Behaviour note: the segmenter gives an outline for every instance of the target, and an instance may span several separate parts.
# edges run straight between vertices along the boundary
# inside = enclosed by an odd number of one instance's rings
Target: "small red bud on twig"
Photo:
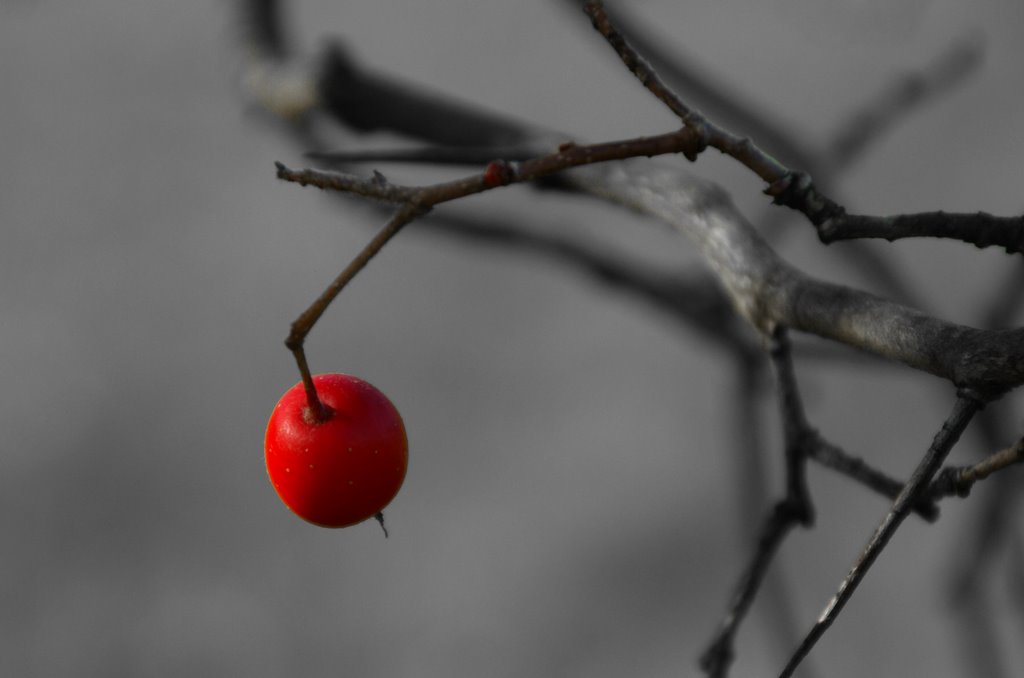
[[[514,167],[509,163],[503,160],[494,160],[487,165],[484,171],[483,176],[484,184],[490,188],[494,188],[507,185],[512,181],[515,175]]]

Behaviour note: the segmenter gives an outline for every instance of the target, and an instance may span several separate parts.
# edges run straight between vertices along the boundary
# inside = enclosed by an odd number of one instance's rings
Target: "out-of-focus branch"
[[[745,544],[757,538],[768,496],[767,477],[764,458],[768,447],[760,404],[764,391],[767,361],[761,346],[755,351],[734,353],[734,385],[727,397],[735,412],[729,427],[735,450],[735,494],[740,505],[739,520],[741,525],[740,534]],[[758,594],[761,598],[763,619],[769,619],[766,631],[773,636],[778,647],[785,651],[798,641],[800,628],[792,585],[783,567],[767,571]],[[805,674],[812,675],[805,665]]]
[[[350,163],[393,163],[474,166],[483,165],[496,158],[501,158],[507,161],[523,161],[538,154],[522,146],[426,146],[416,148],[349,151],[314,151],[304,154],[310,159],[324,163],[328,169],[336,168],[341,169]]]
[[[762,527],[754,554],[741,577],[733,597],[713,639],[700,659],[701,668],[712,678],[723,678],[727,673],[735,654],[733,647],[735,636],[757,593],[778,548],[791,529],[799,524],[807,528],[813,523],[814,511],[806,484],[806,463],[812,430],[807,422],[794,373],[790,346],[785,329],[780,327],[774,333],[770,352],[775,370],[785,443],[786,467],[785,496],[774,507]]]
[[[498,247],[504,251],[517,250],[549,257],[564,265],[573,266],[600,284],[631,294],[695,331],[712,347],[751,356],[759,354],[760,349],[752,334],[737,318],[721,288],[711,276],[701,270],[688,274],[654,270],[638,262],[629,262],[617,253],[549,232],[532,232],[511,224],[504,224],[491,217],[484,219],[448,213],[442,215],[436,214],[425,223],[433,230]]]
[[[923,69],[898,78],[851,116],[833,136],[822,156],[830,171],[836,171],[845,168],[861,156],[867,147],[881,138],[888,129],[906,117],[907,113],[959,84],[981,64],[984,51],[983,41],[975,38],[961,40]]]
[[[1004,282],[996,286],[996,291],[990,300],[990,305],[982,315],[981,326],[987,328],[1006,327],[1024,303],[1024,262],[1017,262],[1008,273]]]
[[[286,120],[293,121],[313,112],[326,114],[343,124],[360,131],[387,130],[437,144],[449,146],[522,146],[547,137],[545,131],[447,97],[442,97],[413,84],[362,68],[337,41],[327,43],[315,67],[291,56],[279,0],[239,0],[243,17],[242,26],[247,59],[242,84],[246,93],[262,107]]]
[[[482,112],[475,106],[462,104],[446,97],[442,98],[410,84],[363,71],[347,54],[338,42],[330,44],[323,57],[319,72],[318,87],[323,108],[335,118],[353,128],[363,131],[384,130],[393,131],[436,144],[451,146],[503,146],[524,144],[538,134],[519,123],[489,112]]]
[[[875,469],[862,460],[849,454],[837,446],[823,439],[819,434],[815,433],[817,439],[809,451],[811,458],[827,468],[837,471],[857,481],[881,495],[894,501],[905,484]],[[913,507],[913,511],[929,522],[937,520],[940,511],[930,495],[920,499]]]
[[[265,58],[283,60],[289,53],[289,47],[285,32],[285,27],[280,4],[278,0],[245,0],[239,2],[239,9],[243,17],[242,26],[250,52],[262,54]]]

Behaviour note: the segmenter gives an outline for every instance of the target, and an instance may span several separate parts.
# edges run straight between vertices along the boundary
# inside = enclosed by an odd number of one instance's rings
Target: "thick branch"
[[[668,223],[690,237],[700,249],[704,259],[719,278],[743,317],[768,334],[777,324],[832,339],[953,381],[958,387],[972,389],[987,397],[1024,384],[1024,329],[980,330],[944,321],[867,293],[810,278],[784,262],[735,208],[727,194],[718,187],[673,168],[640,167],[635,164],[621,163],[583,168],[567,175],[576,185]]]

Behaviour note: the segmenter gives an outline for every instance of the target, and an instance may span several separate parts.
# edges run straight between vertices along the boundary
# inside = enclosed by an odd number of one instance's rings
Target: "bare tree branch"
[[[982,247],[998,245],[1010,252],[1020,252],[1024,244],[1024,217],[1000,219],[981,213],[973,215],[955,215],[938,212],[890,217],[876,217],[847,214],[845,209],[817,189],[806,172],[795,172],[762,150],[748,138],[738,136],[712,123],[690,107],[665,85],[649,65],[627,42],[608,17],[601,2],[595,0],[585,3],[584,8],[596,28],[616,51],[625,65],[647,89],[681,119],[686,127],[696,131],[703,145],[696,151],[683,152],[692,162],[705,146],[715,148],[735,159],[752,171],[768,184],[765,194],[771,195],[777,204],[786,205],[803,213],[818,230],[820,239],[827,244],[836,240],[869,237],[882,237],[892,240],[900,238],[926,236],[957,239]]]
[[[724,675],[732,659],[734,637],[782,540],[796,523],[809,525],[813,518],[804,472],[810,457],[896,500],[825,612],[792,657],[783,674],[790,675],[826,630],[910,511],[934,520],[940,497],[966,493],[976,481],[1021,460],[1021,443],[972,466],[947,469],[933,481],[939,466],[974,413],[985,402],[1024,382],[1024,329],[980,330],[947,322],[860,291],[811,279],[780,259],[718,187],[672,168],[630,158],[680,153],[692,161],[709,146],[732,156],[764,180],[774,201],[801,211],[817,228],[822,242],[856,238],[948,237],[984,247],[1001,245],[1009,252],[1024,252],[1024,218],[932,213],[886,217],[852,215],[816,188],[807,174],[792,170],[748,140],[713,124],[675,94],[610,22],[599,1],[584,3],[593,22],[640,81],[683,121],[683,128],[673,133],[600,144],[573,144],[543,130],[477,110],[391,78],[363,70],[335,43],[324,53],[316,76],[290,70],[287,46],[276,1],[251,0],[251,34],[261,64],[247,85],[263,106],[297,125],[320,110],[355,130],[389,129],[429,143],[428,147],[394,152],[348,152],[315,156],[331,162],[445,162],[486,166],[482,172],[433,186],[398,186],[376,173],[370,177],[277,167],[280,179],[361,196],[400,207],[386,228],[294,324],[288,341],[304,377],[309,374],[301,344],[310,329],[345,284],[394,233],[436,205],[509,184],[557,179],[558,185],[615,202],[665,222],[693,239],[726,294],[706,285],[706,279],[646,274],[605,252],[554,236],[516,233],[507,228],[478,229],[466,222],[448,230],[559,257],[605,282],[637,292],[728,347],[739,363],[752,358],[752,343],[726,305],[761,334],[772,337],[786,442],[786,495],[767,519],[727,614],[701,662],[711,675]],[[786,329],[812,333],[947,379],[961,389],[957,405],[910,480],[904,486],[824,440],[806,421],[793,374]],[[921,76],[908,78],[871,103],[831,148],[832,169],[843,166],[904,111],[961,78],[977,57],[966,47]],[[1009,294],[997,309],[1017,302]]]
[[[792,674],[836,619],[864,577],[924,492],[964,430],[984,403],[968,395],[960,394],[957,399],[952,412],[936,435],[929,449],[883,520],[841,584],[838,591],[780,674],[780,678],[787,678]]]
[[[711,678],[724,678],[736,652],[733,648],[735,636],[753,601],[767,572],[769,566],[782,541],[792,528],[798,525],[808,527],[813,523],[814,512],[806,484],[806,465],[808,446],[813,437],[805,415],[794,373],[790,346],[785,329],[780,327],[774,333],[770,352],[775,370],[785,443],[785,497],[776,504],[762,527],[755,552],[741,578],[725,616],[708,648],[701,656],[700,665]]]
[[[932,212],[886,216],[851,215],[845,214],[827,219],[818,226],[819,238],[826,244],[844,240],[864,238],[881,238],[891,242],[899,239],[924,237],[954,239],[983,248],[994,246],[1003,247],[1008,254],[1024,252],[1024,215],[1017,217],[999,217],[983,212],[971,214],[961,214],[938,211]]]
[[[952,541],[956,546],[951,553],[954,559],[950,581],[950,602],[959,613],[956,618],[967,661],[976,666],[978,674],[1000,678],[1012,675],[1007,669],[1007,652],[1000,642],[993,619],[998,617],[994,597],[998,584],[996,569],[1000,550],[1008,552],[1004,558],[1010,572],[1016,572],[1013,561],[1015,505],[1021,498],[1020,473],[1011,471],[1005,464],[1019,462],[1021,439],[1017,444],[994,454],[974,465],[983,473],[996,467],[1006,471],[988,481],[983,491],[977,495],[970,522],[962,527]],[[978,418],[976,435],[984,449],[996,449],[1007,437],[1007,420],[1005,403],[999,402],[985,409]],[[929,489],[929,494],[936,496],[967,496],[973,484],[960,485],[961,473],[966,481],[978,475],[969,467],[948,467],[942,471]],[[1019,576],[1011,575],[1011,591]]]
[[[712,123],[688,105],[665,84],[645,59],[632,48],[621,33],[611,22],[601,2],[591,1],[584,4],[584,10],[590,18],[595,28],[611,45],[625,65],[644,86],[670,109],[686,126],[697,133],[699,142],[696,148],[684,153],[689,160],[695,161],[698,154],[708,147],[713,147],[734,158],[763,179],[770,186],[766,192],[773,196],[787,187],[791,173],[787,167],[759,148],[750,138],[738,136]]]
[[[818,161],[814,153],[782,126],[768,120],[763,105],[745,101],[740,93],[728,91],[718,79],[705,75],[699,65],[693,64],[690,55],[684,59],[670,53],[678,48],[674,44],[671,50],[633,20],[627,3],[616,3],[610,23],[635,46],[636,50],[676,91],[685,92],[690,99],[706,107],[718,118],[726,120],[732,127],[755,139],[775,156],[785,159],[789,163],[818,173]],[[567,4],[579,7],[584,4],[579,0],[568,0]]]
[[[818,439],[810,447],[810,457],[827,468],[833,469],[857,481],[881,495],[893,500],[898,496],[904,484],[875,469],[859,458],[853,456],[816,434]],[[930,494],[926,497],[922,497],[913,507],[913,511],[929,522],[933,522],[939,518],[938,508]]]
[[[406,201],[414,194],[423,205],[431,206],[508,184],[529,181],[574,167],[581,167],[565,178],[583,191],[592,192],[666,221],[691,237],[724,286],[740,314],[764,333],[780,324],[848,344],[948,379],[961,388],[971,389],[987,400],[1024,382],[1024,329],[980,330],[943,321],[866,293],[811,279],[782,261],[740,214],[720,188],[677,171],[640,168],[627,164],[580,166],[636,156],[680,152],[697,142],[687,127],[674,133],[588,146],[565,146],[557,152],[519,163],[491,162],[482,174],[425,188],[399,187],[385,181],[307,170],[298,171],[279,166],[280,179],[343,191],[391,202]]]
[[[638,167],[632,164],[618,163],[578,169],[566,176],[582,189],[592,191],[662,220],[688,235],[699,246],[702,256],[721,281],[741,315],[764,332],[778,324],[838,341],[948,379],[958,387],[972,389],[987,399],[1024,382],[1024,329],[980,330],[950,323],[866,293],[809,278],[781,260],[732,204],[726,193],[714,185],[672,168]]]
[[[458,103],[447,97],[443,98],[407,83],[364,72],[346,53],[340,43],[333,42],[322,57],[318,86],[323,108],[338,120],[360,131],[391,130],[433,143],[451,146],[505,146],[522,144],[534,136],[519,123],[491,113],[483,113],[475,106]]]
[[[936,498],[947,496],[954,496],[964,497],[968,496],[975,483],[988,477],[992,474],[1024,461],[1024,437],[1014,445],[1001,450],[973,465],[967,466],[946,468],[939,475],[928,490],[927,495]]]

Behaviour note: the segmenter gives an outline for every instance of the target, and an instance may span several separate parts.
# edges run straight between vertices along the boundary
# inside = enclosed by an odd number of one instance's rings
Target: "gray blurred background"
[[[273,160],[302,165],[301,148],[246,105],[237,85],[241,62],[233,3],[7,0],[0,5],[0,539],[0,676],[692,676],[748,552],[755,519],[738,510],[731,364],[680,325],[551,262],[465,243],[412,227],[385,251],[328,312],[307,345],[313,370],[352,372],[377,384],[403,411],[411,442],[411,467],[404,490],[388,510],[390,540],[372,522],[337,532],[308,526],[283,509],[266,480],[261,445],[267,415],[298,374],[282,343],[289,324],[368,238],[380,215],[274,179]],[[939,209],[1013,214],[1022,208],[1024,5],[1016,0],[972,2],[672,2],[632,2],[635,16],[814,145],[824,143],[851,110],[898,74],[920,67],[965,35],[985,38],[986,62],[970,81],[894,129],[845,176],[841,193],[852,210],[882,213]],[[293,2],[293,35],[311,52],[329,35],[343,37],[363,63],[523,119],[597,140],[668,131],[674,120],[631,79],[582,16],[553,1],[334,2]],[[947,502],[938,525],[910,520],[810,661],[831,676],[970,675],[947,600],[949,570],[974,504]],[[835,441],[899,476],[911,470],[951,404],[952,392],[934,379],[891,365],[854,369],[804,362],[799,365],[812,423]],[[791,536],[782,552],[801,632],[808,629],[885,510],[885,502],[815,467],[816,530]],[[697,267],[685,241],[624,212],[515,187],[450,207],[465,214],[496,215],[615,246],[641,261]],[[917,286],[930,310],[958,322],[977,323],[980,304],[1016,260],[957,244],[908,241],[884,247]],[[759,603],[740,634],[735,676],[772,675],[785,663],[772,608]],[[808,271],[872,288],[842,264],[843,248],[824,249],[802,224],[781,245],[785,256]],[[755,177],[710,153],[693,168],[724,183],[750,218],[764,216],[767,202]],[[1006,570],[994,574],[995,617],[1010,642],[1023,632],[1005,597]],[[982,451],[970,437],[954,454],[961,463]],[[389,167],[399,182],[416,173]]]

